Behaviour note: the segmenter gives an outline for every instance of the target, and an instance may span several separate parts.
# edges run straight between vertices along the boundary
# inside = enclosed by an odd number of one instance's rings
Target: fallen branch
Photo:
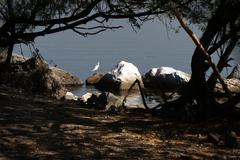
[[[122,106],[124,106],[125,102],[126,102],[127,98],[128,97],[130,92],[133,88],[135,85],[136,83],[138,85],[140,93],[141,93],[141,96],[143,104],[146,109],[150,109],[147,105],[144,95],[143,90],[141,86],[140,82],[137,78],[132,85],[130,87],[127,92],[127,93],[124,98],[122,102]]]

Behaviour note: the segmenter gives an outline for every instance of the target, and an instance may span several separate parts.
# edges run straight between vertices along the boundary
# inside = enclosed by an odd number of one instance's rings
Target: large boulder
[[[113,70],[109,73],[105,74],[101,79],[96,85],[96,87],[102,90],[113,90],[117,91],[122,90],[126,90],[130,88],[130,87],[134,82],[137,78],[139,80],[142,87],[144,86],[143,84],[141,75],[137,67],[131,63],[123,61],[121,61],[121,62],[117,64]],[[136,85],[133,89],[137,89]]]
[[[14,53],[13,53],[12,57],[11,62],[15,64],[18,63],[22,63],[25,68],[23,69],[28,70],[30,70],[37,67],[42,67],[41,65],[46,65],[44,66],[45,68],[47,67],[51,72],[52,76],[55,80],[59,82],[60,85],[67,86],[76,86],[83,85],[83,81],[78,77],[77,77],[66,71],[56,67],[50,66],[43,58],[41,62],[40,60],[39,62],[39,56],[37,56],[31,58],[25,57],[25,56]]]
[[[51,70],[49,69],[49,65],[45,62],[41,56],[36,56],[26,60],[24,63],[20,64],[14,64],[12,65],[13,69],[12,69],[7,72],[2,73],[2,83],[5,84],[12,86],[16,88],[21,88],[28,92],[33,92],[31,93],[46,95],[58,98],[62,98],[66,93],[66,89],[51,75],[53,75]]]
[[[227,77],[228,79],[235,78],[236,79],[240,79],[240,64],[237,64],[233,69],[229,76]]]
[[[52,75],[61,85],[68,87],[66,86],[78,86],[83,85],[83,81],[79,78],[75,76],[68,72],[56,67],[49,67],[50,71],[51,69]]]
[[[12,86],[16,88],[21,88],[30,93],[40,94],[49,96],[54,97],[59,99],[65,96],[67,90],[66,90],[65,86],[69,84],[78,84],[79,80],[75,78],[70,74],[62,70],[56,68],[50,67],[48,63],[39,55],[37,55],[31,58],[25,58],[21,56],[14,54],[12,58],[14,62],[11,66],[11,68],[6,72],[2,73],[2,83]],[[73,82],[68,82],[71,80]]]
[[[71,86],[82,85],[83,83],[78,77],[74,76],[68,72],[58,68],[49,66],[49,65],[40,55],[36,55],[31,58],[27,58],[17,54],[13,54],[12,59],[12,63],[11,67],[8,72],[2,73],[2,83],[13,86],[17,88],[22,88],[27,91],[33,92],[37,94],[41,94],[48,95],[55,97],[59,99],[65,96],[67,90],[65,87]]]
[[[175,69],[171,67],[162,67],[158,68],[153,68],[148,72],[145,74],[144,79],[144,83],[145,87],[163,89],[175,89],[181,86],[186,84],[190,79],[190,75],[186,73]]]
[[[66,93],[67,91],[65,87],[63,86],[59,80],[55,78],[53,72],[48,64],[41,56],[37,55],[33,57],[26,60],[23,64],[23,73],[27,73],[28,74],[25,78],[24,76],[26,82],[28,82],[27,86],[28,85],[31,86],[30,88],[32,92],[39,94],[47,95],[50,96],[54,97],[58,99],[62,98]]]

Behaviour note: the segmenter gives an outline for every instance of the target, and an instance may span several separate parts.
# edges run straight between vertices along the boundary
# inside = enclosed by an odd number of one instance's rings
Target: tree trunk
[[[14,42],[12,40],[9,45],[8,52],[7,53],[7,57],[5,61],[5,65],[7,66],[10,65],[12,56],[12,54],[14,46]]]
[[[210,64],[206,62],[206,57],[202,54],[202,50],[197,47],[196,48],[193,55],[191,65],[192,71],[192,75],[188,85],[188,89],[190,89],[190,92],[199,105],[205,110],[206,109],[212,109],[210,108],[216,105],[213,93],[211,89],[209,88],[205,78],[206,74],[206,72],[208,69]],[[219,7],[216,11],[215,15],[210,19],[205,31],[202,36],[200,40],[200,43],[203,47],[205,51],[208,50],[209,47],[217,34],[225,24],[225,22],[222,17],[224,17],[223,14],[224,6],[219,6]]]

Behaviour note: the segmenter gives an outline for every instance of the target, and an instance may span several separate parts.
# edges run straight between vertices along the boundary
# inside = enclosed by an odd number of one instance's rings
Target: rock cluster
[[[101,93],[97,92],[93,93],[89,93],[89,92],[85,94],[80,97],[77,96],[70,92],[67,92],[64,98],[69,101],[74,101],[79,102],[82,106],[93,107],[102,110],[109,110],[113,108],[115,108],[116,109],[121,107],[122,105],[122,98],[118,97],[113,94],[109,92],[105,92]]]
[[[105,110],[109,110],[113,108],[117,108],[121,107],[122,103],[122,99],[109,92],[102,92],[104,93],[99,94],[101,93],[94,93],[89,97],[85,103],[87,106],[94,107],[98,109]]]

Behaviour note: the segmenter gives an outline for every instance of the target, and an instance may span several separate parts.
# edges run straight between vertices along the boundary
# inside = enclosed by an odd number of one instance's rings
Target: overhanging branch
[[[220,82],[224,90],[227,94],[230,99],[231,97],[231,93],[228,88],[221,76],[218,69],[207,52],[204,48],[197,36],[196,36],[186,24],[184,21],[183,17],[180,12],[176,9],[174,11],[175,15],[177,18],[179,22],[184,29],[191,38],[197,47],[201,52],[200,52],[205,58],[208,62],[212,69],[214,73]]]

